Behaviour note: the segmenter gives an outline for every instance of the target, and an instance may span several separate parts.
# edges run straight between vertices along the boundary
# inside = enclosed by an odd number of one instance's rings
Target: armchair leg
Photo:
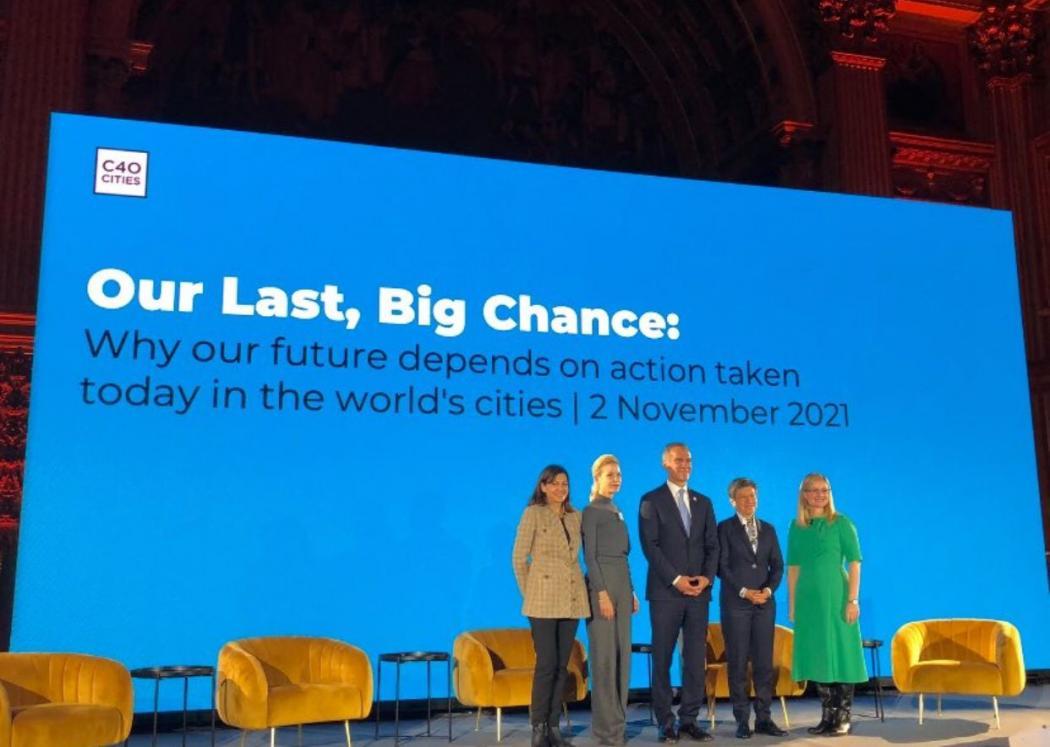
[[[937,715],[940,716],[942,715],[942,694],[938,692],[937,697]]]
[[[297,725],[298,739],[298,747],[302,747],[303,743],[302,728],[302,724]]]
[[[501,742],[502,738],[501,729],[501,721],[502,711],[501,707],[496,707],[497,742]]]
[[[992,698],[996,729],[1000,729],[1000,720],[998,702],[997,696],[993,696]]]
[[[571,720],[567,707],[567,705],[563,700],[563,713],[566,719],[567,727],[570,731],[572,727]]]
[[[923,725],[924,705],[924,697],[923,693],[919,693],[918,699],[919,717],[919,725]]]
[[[476,713],[475,731],[478,731],[480,727],[480,719],[482,710],[479,706]]]
[[[715,725],[715,717],[716,699],[713,695],[708,700],[708,714],[711,728],[714,729]]]
[[[241,730],[240,737],[240,747],[245,747],[247,735],[247,730]]]
[[[780,696],[780,701],[786,729],[790,729],[790,723],[788,713],[786,706],[786,701],[784,696]]]
[[[270,730],[270,747],[275,747],[275,738],[276,728],[272,727]]]
[[[352,747],[351,731],[349,719],[344,722],[345,731],[347,740],[347,747]]]

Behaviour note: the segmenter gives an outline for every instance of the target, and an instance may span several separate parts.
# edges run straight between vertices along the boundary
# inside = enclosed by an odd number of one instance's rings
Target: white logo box
[[[98,147],[96,151],[94,194],[136,197],[147,197],[148,166],[149,152]]]

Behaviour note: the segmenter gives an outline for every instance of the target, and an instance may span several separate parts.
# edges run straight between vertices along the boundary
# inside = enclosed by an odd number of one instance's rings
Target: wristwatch
[[[847,603],[852,604],[859,606],[859,599],[849,599]]]

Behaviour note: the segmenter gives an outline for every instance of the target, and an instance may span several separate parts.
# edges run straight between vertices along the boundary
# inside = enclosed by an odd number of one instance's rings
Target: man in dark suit
[[[696,718],[705,699],[705,666],[706,640],[711,585],[717,572],[718,554],[717,530],[711,500],[687,486],[692,468],[691,454],[684,443],[673,443],[664,448],[662,462],[668,481],[642,497],[640,505],[640,538],[648,564],[646,597],[649,602],[652,632],[652,700],[662,742],[675,742],[681,733],[700,741],[709,741],[712,737],[696,723]],[[675,729],[670,678],[670,666],[679,632],[684,633],[682,654],[684,669],[679,716],[680,728]]]
[[[773,652],[776,610],[773,595],[781,581],[784,566],[780,547],[774,527],[757,519],[757,486],[751,479],[737,478],[729,484],[729,497],[736,514],[718,524],[720,556],[718,574],[721,580],[720,603],[722,627],[726,648],[730,696],[737,725],[736,737],[749,738],[752,732],[749,726],[749,685],[747,675],[747,661],[751,660],[755,695],[755,733],[782,736],[788,733],[779,728],[770,716],[774,685]]]

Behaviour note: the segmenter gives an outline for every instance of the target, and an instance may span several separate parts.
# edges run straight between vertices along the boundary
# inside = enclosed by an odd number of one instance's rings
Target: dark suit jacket
[[[643,551],[648,561],[646,596],[647,600],[690,599],[673,587],[673,580],[680,575],[702,575],[714,582],[718,566],[718,546],[717,529],[711,502],[705,495],[689,489],[691,515],[690,529],[687,535],[674,497],[666,483],[642,496],[639,512],[639,531]],[[711,586],[698,598],[709,601]]]
[[[757,553],[753,551],[745,529],[736,513],[718,524],[718,535],[720,552],[718,575],[721,580],[720,605],[742,606],[751,607],[751,602],[740,598],[739,593],[742,588],[760,590],[768,587],[775,593],[782,579],[784,564],[775,528],[770,524],[758,519],[758,544]]]

